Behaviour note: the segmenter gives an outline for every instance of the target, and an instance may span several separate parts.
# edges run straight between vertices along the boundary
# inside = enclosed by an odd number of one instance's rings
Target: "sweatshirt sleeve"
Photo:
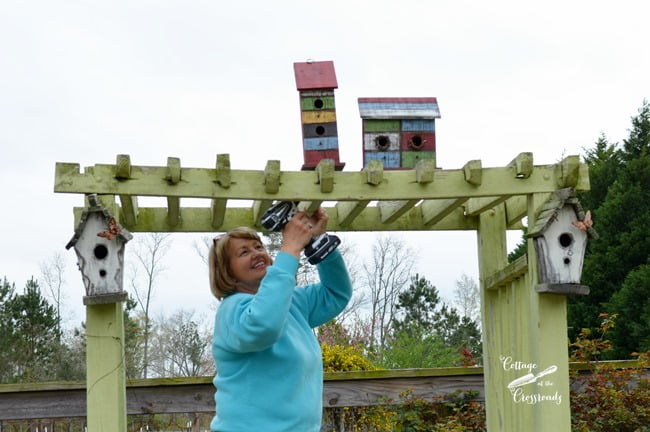
[[[260,351],[268,348],[278,340],[286,324],[293,294],[295,287],[295,277],[298,266],[298,259],[281,251],[277,256],[273,265],[269,267],[257,293],[253,295],[242,293],[233,294],[222,301],[217,312],[215,328],[215,343],[228,351],[241,353],[246,352]]]
[[[307,311],[307,318],[311,327],[314,328],[327,322],[337,316],[347,305],[352,295],[352,286],[348,272],[343,259],[339,251],[336,249],[316,266],[319,274],[320,283],[306,286],[301,289],[300,294],[305,297]]]

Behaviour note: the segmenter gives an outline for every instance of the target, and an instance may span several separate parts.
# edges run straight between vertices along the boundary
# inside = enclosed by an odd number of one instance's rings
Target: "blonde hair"
[[[209,274],[210,288],[213,295],[220,300],[236,292],[235,285],[236,281],[231,272],[230,265],[230,258],[228,252],[229,243],[231,238],[242,239],[256,240],[262,243],[262,240],[256,231],[247,227],[235,228],[224,234],[215,238],[209,252]]]

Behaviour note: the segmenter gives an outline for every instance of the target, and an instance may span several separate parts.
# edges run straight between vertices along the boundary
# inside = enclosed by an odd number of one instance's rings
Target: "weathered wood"
[[[493,197],[473,198],[468,200],[466,206],[466,211],[468,215],[475,216],[495,207],[508,199],[510,197],[507,195],[503,195],[501,196]]]
[[[231,168],[230,163],[229,154],[218,154],[216,160],[216,171],[215,175],[216,181],[220,186],[226,188],[230,187],[231,181]]]
[[[413,181],[413,170],[396,170],[384,171],[380,161],[373,161],[361,171],[362,181],[358,181],[360,173],[337,171],[333,173],[334,183],[338,186],[330,193],[324,195],[318,183],[311,180],[314,174],[307,171],[286,171],[281,173],[282,180],[281,184],[279,161],[270,161],[265,171],[231,170],[231,187],[214,189],[214,169],[181,168],[182,181],[174,185],[159,181],[166,177],[166,167],[152,167],[132,166],[132,179],[120,182],[115,177],[115,165],[94,165],[81,174],[77,164],[56,164],[55,192],[66,193],[92,193],[117,195],[121,194],[143,196],[170,196],[196,198],[253,199],[304,200],[326,199],[331,201],[432,199],[489,197],[504,195],[511,196],[553,191],[557,190],[555,165],[536,166],[528,179],[516,179],[509,168],[482,168],[482,183],[477,186],[466,181],[464,170],[435,170],[434,181],[428,184],[419,184]],[[585,173],[581,173],[576,191],[583,191],[582,186],[589,180],[582,181]],[[259,189],[264,184],[264,191]]]
[[[414,207],[420,200],[414,199],[415,200],[395,201],[380,201],[378,204],[379,209],[382,223],[391,223],[395,221],[408,211]]]
[[[281,174],[280,169],[280,160],[269,160],[264,171],[264,178],[263,183],[265,188],[265,192],[269,194],[274,194],[279,191],[280,183],[280,178]]]
[[[535,291],[539,293],[547,293],[569,295],[587,295],[590,293],[590,289],[588,286],[579,284],[571,283],[542,283],[535,286]]]
[[[105,431],[126,432],[126,401],[125,397],[124,341],[123,308],[122,302],[97,305],[87,305],[86,310],[86,351],[87,389],[86,393],[88,410],[88,429],[92,431]]]
[[[370,201],[368,200],[361,200],[354,202],[339,202],[336,204],[336,208],[339,225],[342,228],[349,226],[352,221],[366,208]]]
[[[484,401],[483,368],[446,368],[390,370],[324,373],[323,406],[331,408],[389,403],[388,397],[397,400],[400,391],[412,389],[415,395],[424,399],[451,394],[457,390],[478,391],[477,401]],[[214,413],[215,408],[214,395],[215,389],[210,376],[198,377],[187,377],[127,380],[126,403],[128,414]],[[86,388],[84,382],[53,382],[47,383],[0,384],[0,420],[37,419],[51,419],[71,417],[84,417],[86,413]],[[571,363],[569,368],[580,373],[581,377],[591,372],[593,366],[585,363]],[[621,369],[639,366],[637,361],[601,362],[611,367]],[[650,376],[650,370],[646,369],[643,376]]]
[[[404,215],[393,222],[387,223],[382,223],[380,211],[378,206],[364,207],[364,202],[339,202],[336,207],[324,207],[329,216],[328,231],[396,231],[439,230],[443,231],[468,230],[476,230],[477,222],[476,217],[466,215],[461,207],[454,209],[438,222],[427,225],[423,224],[422,209],[418,206],[414,207]],[[180,219],[184,222],[176,226],[170,225],[167,219],[167,210],[163,208],[141,208],[139,212],[140,216],[136,225],[129,227],[129,232],[214,232],[216,228],[212,227],[212,208],[185,208],[180,209]],[[241,208],[227,207],[224,214],[224,221],[217,231],[224,231],[241,226],[255,226],[262,229],[259,225],[259,219],[272,202],[271,200],[260,200],[253,203],[252,208]],[[84,208],[74,208],[75,217],[77,221]],[[352,207],[356,213],[355,217],[347,210],[346,206]],[[339,222],[339,210],[344,218],[343,223]]]
[[[528,259],[527,255],[523,255],[513,262],[509,264],[504,268],[485,278],[484,284],[484,289],[495,289],[508,284],[515,280],[524,276],[528,268]]]
[[[533,168],[533,154],[529,152],[523,152],[513,159],[508,165],[514,172],[514,177],[524,179],[529,177],[532,172]]]
[[[120,180],[128,180],[131,176],[131,165],[130,156],[125,154],[119,154],[116,158],[116,170],[115,177]]]
[[[482,175],[483,171],[482,166],[482,162],[479,160],[471,160],[466,163],[463,168],[464,177],[466,182],[470,184],[478,186],[482,184]]]
[[[320,185],[320,191],[323,193],[329,193],[333,191],[334,185],[334,181],[335,163],[333,159],[323,159],[317,164],[316,170],[318,177],[318,182]]]
[[[426,160],[421,160],[417,163],[415,168],[416,174],[416,182],[420,184],[425,184],[430,183],[434,181],[435,167],[435,160],[429,159],[424,159]]]

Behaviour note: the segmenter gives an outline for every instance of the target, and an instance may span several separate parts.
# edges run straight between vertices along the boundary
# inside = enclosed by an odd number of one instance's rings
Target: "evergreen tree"
[[[417,274],[411,278],[411,284],[407,290],[400,293],[396,307],[398,313],[392,322],[392,332],[383,355],[383,366],[391,368],[428,367],[451,366],[460,360],[460,350],[464,348],[470,351],[475,358],[480,357],[481,349],[480,340],[481,336],[477,325],[470,317],[461,317],[455,309],[443,303],[436,288],[427,279]]]
[[[4,305],[11,322],[11,328],[8,337],[11,342],[9,381],[40,381],[56,379],[63,349],[60,344],[60,333],[55,308],[50,305],[42,295],[38,283],[32,278],[27,283],[23,294],[13,296]]]
[[[5,276],[0,286],[0,383],[6,383],[12,381],[13,375],[13,362],[12,353],[15,335],[13,331],[11,307],[12,301],[15,294],[15,288],[14,284],[9,283]]]
[[[569,307],[569,322],[573,337],[583,327],[598,327],[598,316],[599,312],[622,313],[612,334],[613,357],[624,358],[641,348],[641,341],[630,339],[631,324],[629,320],[639,320],[650,296],[650,280],[646,280],[638,286],[640,275],[647,274],[639,269],[648,263],[650,255],[650,237],[647,232],[650,222],[650,104],[645,100],[636,117],[632,118],[632,128],[621,149],[609,144],[602,136],[595,149],[587,153],[586,160],[590,168],[592,191],[580,197],[584,207],[592,211],[595,227],[601,237],[596,241],[590,242],[584,264],[582,282],[591,288],[590,296],[571,300]],[[639,323],[646,331],[650,333],[650,323]]]

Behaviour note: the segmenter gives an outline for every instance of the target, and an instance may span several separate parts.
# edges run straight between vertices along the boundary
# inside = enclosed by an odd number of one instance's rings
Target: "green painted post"
[[[532,243],[528,243],[528,267],[522,276],[512,278],[498,286],[486,286],[486,279],[505,267],[507,259],[505,238],[506,222],[504,206],[500,205],[480,215],[478,235],[479,263],[481,282],[485,386],[488,431],[570,432],[570,413],[566,312],[566,297],[562,295],[537,293],[534,288],[538,281],[535,251]],[[529,224],[534,222],[535,213],[546,194],[532,194],[528,200]]]
[[[528,291],[530,298],[530,323],[531,359],[538,365],[537,374],[550,370],[554,371],[537,380],[528,392],[532,396],[537,396],[539,401],[534,404],[534,431],[563,432],[571,432],[570,399],[570,386],[568,356],[567,301],[565,294],[536,293],[535,286],[539,283],[537,257],[532,239],[528,239]],[[534,226],[536,213],[548,196],[547,194],[534,194],[529,197],[528,208],[529,226]]]
[[[90,305],[86,307],[87,361],[87,418],[88,430],[94,432],[126,432],[126,393],[124,361],[124,338],[123,307],[122,302],[104,304]]]

